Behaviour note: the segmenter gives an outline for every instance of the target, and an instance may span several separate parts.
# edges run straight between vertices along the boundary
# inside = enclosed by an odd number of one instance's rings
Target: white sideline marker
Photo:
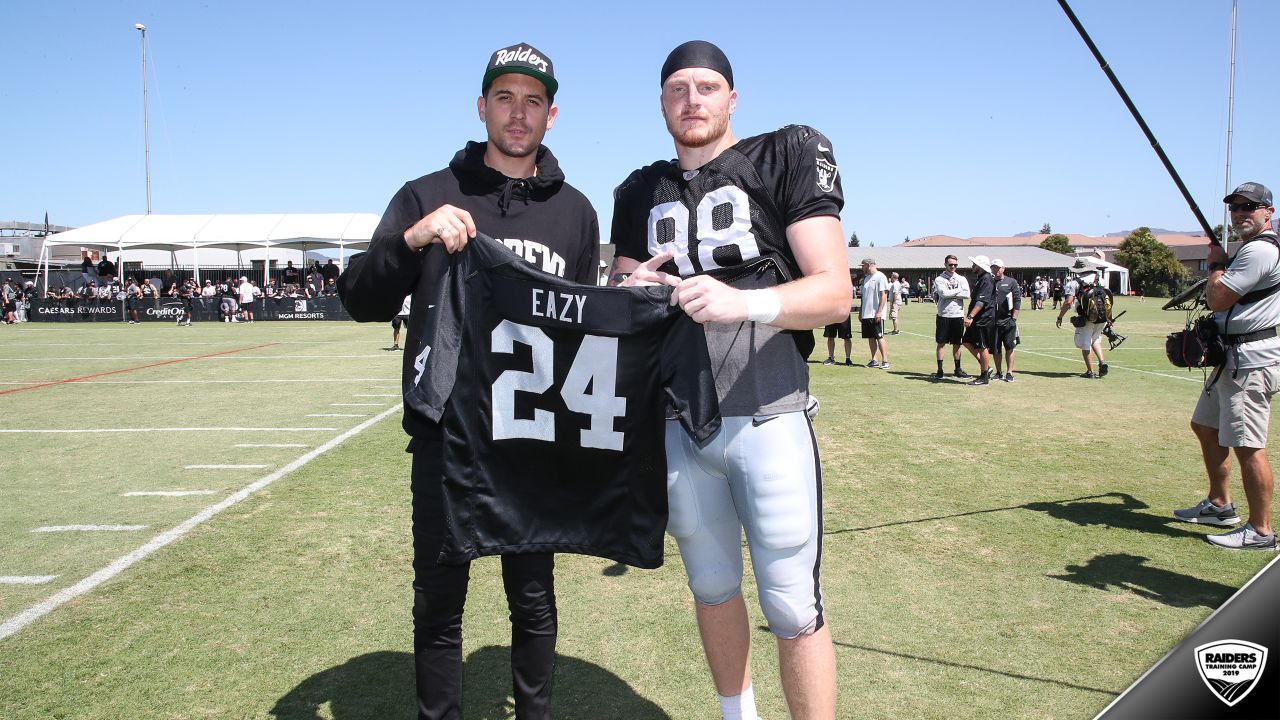
[[[0,585],[34,585],[50,583],[58,577],[56,574],[49,576],[0,576]]]
[[[53,526],[45,526],[32,529],[30,532],[37,533],[70,532],[96,532],[100,531],[115,532],[126,532],[146,529],[150,526],[144,525],[96,525],[74,524],[73,525]]]
[[[229,470],[252,469],[261,469],[269,467],[267,464],[196,464],[184,466],[184,469],[212,469],[221,470],[225,469]]]
[[[351,413],[316,413],[312,414],[309,414],[305,417],[341,417],[350,418],[365,417],[368,415],[364,413],[355,414]]]
[[[139,548],[112,562],[102,569],[0,624],[0,640],[7,638],[33,622],[68,602],[89,592],[160,549],[183,537],[196,527],[226,509],[249,497],[255,492],[303,466],[312,460],[402,408],[398,404],[337,436],[285,466],[247,486],[217,503],[206,508],[180,524],[158,535]]]
[[[331,406],[336,407],[380,407],[384,405],[384,403],[331,403]]]
[[[145,497],[149,496],[164,497],[176,497],[206,495],[216,494],[214,490],[171,490],[169,491],[132,491],[121,493],[121,497]]]
[[[250,443],[239,443],[232,446],[236,448],[303,448],[308,447],[306,444],[296,443],[260,444]]]

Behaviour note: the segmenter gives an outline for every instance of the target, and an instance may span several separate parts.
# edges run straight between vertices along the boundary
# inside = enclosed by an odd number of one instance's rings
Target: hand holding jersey
[[[441,243],[449,253],[454,253],[464,248],[469,240],[475,237],[477,232],[474,220],[469,212],[449,204],[445,204],[418,221],[404,233],[405,242],[412,250],[419,250],[431,244]]]

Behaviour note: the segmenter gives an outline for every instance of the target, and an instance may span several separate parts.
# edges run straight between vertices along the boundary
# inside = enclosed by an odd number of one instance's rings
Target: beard
[[[668,117],[666,121],[667,129],[677,144],[684,147],[693,148],[699,148],[711,145],[720,140],[727,133],[728,123],[726,116],[713,115],[705,120],[705,124],[681,129],[679,117],[674,121]]]
[[[530,128],[524,127],[525,134],[523,138],[513,139],[506,137],[504,133],[490,131],[488,139],[489,144],[495,147],[504,155],[516,158],[526,157],[534,153],[540,145],[541,137],[532,132]]]

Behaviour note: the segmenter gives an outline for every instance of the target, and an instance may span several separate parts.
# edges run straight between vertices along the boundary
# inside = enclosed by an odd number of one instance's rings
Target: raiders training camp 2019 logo
[[[1202,679],[1214,694],[1228,706],[1234,706],[1247,696],[1263,673],[1268,651],[1266,647],[1240,640],[1224,640],[1199,646],[1195,650],[1196,665]]]

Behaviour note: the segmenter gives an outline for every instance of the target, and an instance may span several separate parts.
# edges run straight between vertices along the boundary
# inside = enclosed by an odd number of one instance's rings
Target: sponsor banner
[[[1235,720],[1280,718],[1280,667],[1268,658],[1280,647],[1280,615],[1275,608],[1280,594],[1280,569],[1274,559],[1265,568],[1110,705],[1097,716],[1097,720],[1115,720],[1145,718],[1168,720],[1221,718]]]
[[[128,318],[123,301],[73,301],[31,300],[28,315],[29,320],[36,322],[125,322]],[[261,300],[251,304],[255,320],[302,321],[325,320],[348,321],[352,319],[337,298],[285,298]],[[184,313],[184,302],[180,299],[167,297],[153,301],[137,300],[138,320],[144,322],[165,322],[176,323]],[[222,321],[221,297],[194,299],[193,304],[193,323]]]

